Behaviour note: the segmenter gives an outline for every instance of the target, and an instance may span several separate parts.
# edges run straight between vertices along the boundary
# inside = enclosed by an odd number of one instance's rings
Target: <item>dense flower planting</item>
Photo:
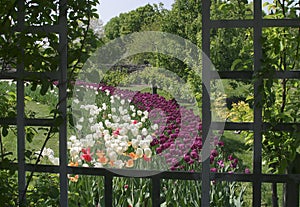
[[[84,92],[85,97],[75,96],[72,104],[74,113],[76,133],[69,138],[68,145],[71,166],[98,167],[126,168],[149,169],[182,170],[201,170],[201,150],[203,145],[201,136],[202,124],[200,118],[195,115],[193,111],[180,106],[174,99],[168,100],[156,94],[144,93],[126,90],[122,90],[110,86],[77,82],[77,92]],[[238,166],[238,159],[231,155],[227,156],[224,151],[224,144],[220,139],[222,132],[218,132],[210,144],[211,150],[210,156],[211,172],[235,172]],[[58,164],[58,159],[54,157],[52,152],[47,151],[43,155],[47,156],[52,163]],[[95,103],[91,104],[86,94],[96,97]],[[245,170],[249,174],[249,168]]]

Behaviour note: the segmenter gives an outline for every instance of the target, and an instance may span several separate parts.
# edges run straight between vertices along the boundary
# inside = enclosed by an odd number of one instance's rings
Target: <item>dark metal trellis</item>
[[[17,113],[18,115],[16,119],[7,119],[1,118],[0,123],[17,125],[18,129],[18,164],[15,165],[18,169],[19,200],[26,203],[24,192],[26,181],[25,173],[28,171],[58,173],[60,174],[60,206],[68,206],[68,183],[67,174],[76,174],[105,176],[105,206],[112,206],[113,189],[112,182],[113,177],[118,177],[119,175],[105,169],[91,168],[69,167],[67,161],[67,124],[66,120],[67,74],[67,0],[60,0],[59,25],[39,27],[25,27],[24,21],[25,17],[24,8],[24,1],[18,1],[18,31],[25,31],[35,32],[42,31],[55,32],[59,34],[59,44],[60,66],[58,72],[44,73],[32,73],[24,71],[24,65],[22,62],[17,65],[17,72],[6,74],[1,74],[0,79],[6,79],[13,78],[17,79]],[[40,119],[25,119],[24,114],[24,80],[31,80],[30,76],[45,78],[55,79],[59,80],[59,97],[60,105],[59,109],[65,121],[61,124],[59,134],[59,146],[60,166],[41,165],[35,166],[25,163],[25,126],[51,126],[54,120]],[[238,174],[214,173],[210,172],[209,160],[203,162],[203,173],[179,172],[163,172],[149,177],[152,181],[152,200],[153,206],[160,206],[160,183],[161,179],[170,179],[195,180],[202,181],[202,194],[201,205],[207,207],[210,203],[210,180],[249,182],[253,183],[253,207],[261,206],[261,189],[262,183],[286,183],[290,184],[288,202],[288,206],[299,206],[299,191],[300,175],[296,174],[278,175],[262,174],[262,132],[271,125],[267,123],[263,123],[262,116],[262,109],[259,104],[255,104],[254,113],[254,123],[225,123],[225,130],[254,130],[254,151],[253,164],[254,170],[253,174]],[[286,19],[274,20],[262,18],[262,0],[254,0],[254,19],[250,20],[210,20],[210,0],[204,0],[202,4],[202,49],[209,59],[210,49],[210,30],[213,28],[247,28],[249,27],[254,29],[254,71],[236,71],[220,72],[218,76],[222,79],[252,79],[254,74],[261,70],[262,46],[260,41],[263,27],[300,27],[300,20]],[[215,122],[211,122],[210,99],[209,95],[210,91],[209,85],[211,80],[218,78],[215,71],[211,71],[207,61],[203,57],[203,87],[203,96],[202,111],[203,137],[204,141],[210,136],[210,130],[220,129],[220,123]],[[271,77],[280,79],[289,78],[300,79],[300,71],[290,71],[284,72],[275,72]],[[264,78],[268,78],[268,74],[257,79],[254,85],[255,102],[259,103],[262,99],[259,89]],[[295,125],[300,130],[300,124],[280,124],[274,129],[290,131],[295,129]],[[137,177],[141,176],[141,172],[137,170],[132,172],[132,176]],[[203,151],[204,156],[209,153],[208,148],[204,148]]]

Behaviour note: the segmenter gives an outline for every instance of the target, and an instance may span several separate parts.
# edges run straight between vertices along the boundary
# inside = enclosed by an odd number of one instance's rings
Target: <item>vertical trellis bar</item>
[[[112,203],[113,197],[112,192],[113,194],[113,185],[112,178],[113,180],[112,174],[111,176],[110,174],[105,176],[105,193],[104,197],[105,201],[105,207],[112,207]]]
[[[160,205],[160,179],[159,175],[154,175],[156,176],[153,176],[151,180],[152,184],[152,206],[155,207],[159,207]]]
[[[68,189],[67,166],[68,165],[67,158],[67,115],[66,117],[67,109],[67,46],[68,48],[67,41],[67,0],[60,0],[59,11],[59,24],[60,28],[59,35],[59,70],[60,74],[59,85],[59,108],[60,114],[63,118],[63,121],[60,126],[59,133],[59,145],[60,175],[60,206],[68,206]]]
[[[21,206],[26,206],[26,199],[25,190],[26,182],[25,159],[25,116],[24,107],[25,109],[24,102],[24,80],[22,79],[22,75],[24,72],[24,60],[23,62],[24,52],[23,47],[21,42],[19,42],[19,46],[21,53],[19,57],[17,68],[17,125],[17,140],[18,162],[18,182],[19,204]],[[25,4],[24,0],[20,0],[18,3],[18,25],[19,31],[23,32],[24,28],[25,20]]]
[[[262,85],[263,87],[263,81],[262,77],[255,77],[257,78],[254,84],[254,143],[254,155],[253,164],[254,170],[255,182],[253,182],[253,207],[261,206],[261,184],[262,162],[262,127],[263,123],[262,118],[262,97],[261,90],[263,90]],[[254,0],[254,71],[256,75],[261,70],[262,48],[261,42],[262,32],[262,0]]]
[[[202,53],[203,51],[202,58],[202,131],[203,135],[202,136],[204,144],[202,151],[202,183],[201,202],[201,206],[209,206],[210,200],[210,163],[208,158],[210,153],[209,146],[209,140],[208,142],[209,136],[211,119],[210,102],[210,61],[208,60],[210,56],[210,0],[205,0],[207,1],[202,1]]]

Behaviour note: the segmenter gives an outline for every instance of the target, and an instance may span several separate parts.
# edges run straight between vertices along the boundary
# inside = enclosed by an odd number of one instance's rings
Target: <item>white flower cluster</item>
[[[55,157],[54,156],[54,151],[50,148],[44,148],[41,154],[42,156],[42,157],[46,158],[47,157],[50,162],[55,165],[59,165],[59,158]],[[36,155],[40,154],[40,151],[35,153],[38,154]]]
[[[78,138],[71,136],[68,143],[68,147],[70,154],[70,158],[72,162],[78,162],[80,166],[83,160],[81,156],[82,149],[90,149],[92,158],[90,162],[93,167],[101,167],[107,165],[111,167],[121,168],[125,166],[129,166],[128,161],[129,160],[133,161],[139,158],[150,158],[152,155],[152,151],[150,145],[153,139],[151,133],[158,128],[158,124],[152,125],[150,129],[145,128],[149,113],[146,111],[137,110],[134,105],[130,105],[130,100],[126,100],[117,95],[111,95],[108,90],[104,93],[110,97],[110,106],[103,102],[101,106],[87,104],[81,106],[77,98],[72,102],[77,105],[82,114],[77,120],[76,128],[78,132]]]

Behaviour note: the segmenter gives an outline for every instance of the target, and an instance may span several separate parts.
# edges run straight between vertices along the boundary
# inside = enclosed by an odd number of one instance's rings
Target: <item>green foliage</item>
[[[199,46],[198,41],[199,34],[201,30],[201,12],[202,10],[201,1],[189,0],[175,0],[173,5],[171,11],[166,14],[163,22],[162,23],[162,31],[167,32],[178,35],[186,39],[191,40],[195,44]]]
[[[17,190],[18,190],[17,179],[13,172],[12,172],[5,170],[1,170],[0,173],[0,183],[1,181],[0,190],[1,203],[0,205],[4,207],[15,206],[17,206],[18,201],[18,197]]]
[[[263,133],[263,157],[269,172],[276,173],[286,173],[297,155],[296,151],[299,147],[298,132],[273,131],[273,127],[281,123],[295,123],[299,122],[299,85],[298,81],[287,79],[277,80],[272,78],[274,71],[289,71],[299,68],[299,60],[300,32],[299,28],[275,28],[267,28],[263,29],[262,44],[263,50],[262,69],[255,77],[260,77],[264,75],[270,78],[263,81],[263,87],[260,88],[260,92],[263,96],[263,100],[261,104],[263,108],[263,121],[271,124],[271,127]],[[265,14],[264,18],[274,19],[285,18],[294,18],[298,17],[295,12],[294,1],[285,0],[283,1],[274,1],[274,3],[264,3],[270,9],[269,14]],[[242,101],[233,105],[228,118],[233,121],[244,122],[253,122],[253,111],[251,107],[253,99],[253,94],[250,94],[245,97],[246,103]],[[241,59],[237,59],[233,62],[231,69],[241,67],[241,63],[247,63],[250,57],[245,56]],[[240,133],[246,137],[248,145],[252,147],[253,143],[253,135],[247,132]],[[248,41],[242,47],[242,51],[249,51]],[[248,36],[249,40],[252,44],[251,36]]]
[[[220,29],[213,29],[211,32],[211,60],[218,71],[239,70],[252,70],[253,60],[253,30],[251,29],[232,28],[228,29],[218,28]],[[211,6],[211,18],[216,20],[227,19],[253,19],[253,5],[246,2],[248,1],[232,0],[230,1],[214,1]]]
[[[126,84],[126,80],[128,77],[129,76],[127,72],[123,70],[113,70],[115,71],[109,70],[111,71],[107,71],[104,75],[103,73],[103,79],[102,77],[101,83],[105,83],[103,84],[110,86],[118,87],[122,85]]]
[[[59,43],[59,34],[41,30],[34,33],[26,29],[22,30],[22,22],[19,21],[19,1],[0,1],[0,68],[1,72],[14,72],[18,65],[23,65],[26,72],[52,72],[57,71],[60,63],[59,56],[63,49]],[[74,79],[85,61],[101,42],[93,30],[90,24],[93,19],[98,18],[96,6],[100,2],[97,0],[68,1],[68,6],[66,11],[68,27],[68,58],[67,62],[68,66],[68,80]],[[24,1],[24,26],[27,28],[36,26],[41,28],[44,26],[55,25],[59,25],[59,14],[63,14],[65,11],[59,11],[59,0],[52,1]],[[28,178],[27,183],[26,190],[29,189],[28,194],[28,205],[33,206],[58,206],[58,197],[59,193],[57,183],[57,178],[42,176],[35,180],[36,187],[32,187],[31,179],[34,177],[32,173]],[[31,93],[27,90],[28,95],[32,95],[35,101],[42,101],[54,107],[58,104],[57,96],[54,95],[54,88],[52,80],[46,75],[40,80],[32,74],[31,81]],[[10,86],[15,87],[10,89],[3,87],[1,82],[0,93],[1,93],[0,110],[0,118],[16,118],[16,91],[15,84],[11,83]],[[17,206],[17,198],[12,196],[17,195],[16,185],[17,183],[15,176],[10,179],[8,175],[6,179],[0,181],[5,184],[1,185],[1,205],[5,200],[4,206]],[[3,139],[11,133],[15,133],[15,127],[6,125],[0,126],[1,133],[0,138],[0,163],[7,168],[11,167],[8,163],[15,161],[8,157],[13,152],[7,152]],[[56,125],[45,133],[44,144],[52,137],[61,122],[61,118],[58,113],[54,113],[54,117]],[[26,139],[29,143],[35,141],[37,133],[37,129],[33,127],[25,127]],[[25,155],[27,160],[38,162],[35,152],[32,150],[26,150]],[[26,117],[35,118],[35,113],[31,111],[26,111]],[[1,179],[6,177],[5,172],[1,172]],[[39,95],[33,95],[35,90],[39,90]],[[25,96],[25,101],[31,99]]]
[[[58,175],[44,174],[39,174],[41,175],[36,175],[34,178],[34,185],[30,186],[30,187],[28,191],[28,202],[30,206],[39,206],[44,207],[53,206],[59,206],[59,180]]]
[[[177,101],[192,102],[193,100],[193,90],[190,83],[185,83],[185,81],[181,80],[177,75],[173,73],[160,68],[150,67],[148,67],[141,71],[137,71],[129,75],[126,81],[126,83],[133,84],[144,84],[150,86],[157,86],[157,87],[170,93]]]
[[[138,8],[127,13],[123,13],[118,16],[111,19],[105,26],[105,36],[110,40],[117,38],[123,35],[129,34],[135,32],[151,30],[160,30],[160,22],[162,21],[162,17],[165,10],[163,9],[162,5],[155,5],[157,4],[152,5],[148,4]]]
[[[198,206],[200,207],[201,199],[201,182],[197,181],[175,180],[162,180],[162,184],[161,197],[163,201],[162,205],[160,206],[172,206],[176,207],[185,206],[193,206],[197,207]]]
[[[70,179],[69,183],[69,192],[68,197],[70,206],[96,206],[100,204],[100,206],[104,206],[104,179],[103,177],[95,176],[88,176],[74,175],[74,179]],[[69,175],[69,179],[72,176],[70,175]],[[78,176],[78,179],[76,178],[77,176]]]
[[[294,123],[299,122],[298,116],[299,114],[299,107],[297,107],[299,102],[299,90],[298,81],[285,79],[280,80],[268,79],[264,81],[263,99],[264,103],[263,108],[263,120],[272,124],[271,129],[264,133],[263,146],[265,158],[270,172],[279,173],[286,173],[296,156],[296,151],[300,143],[297,132],[286,132],[282,131],[276,132],[272,131],[272,127],[276,126],[276,124],[285,123]],[[273,71],[288,71],[298,69],[300,65],[299,57],[300,41],[300,30],[297,28],[270,28],[263,30],[263,46],[263,64],[262,73],[268,74],[272,77]],[[296,18],[293,6],[294,1],[285,0],[287,1],[277,2],[265,4],[273,11],[264,18]]]
[[[225,183],[220,182],[216,182],[214,181],[212,185],[211,200],[211,204],[213,204],[213,206],[223,206],[234,207],[238,207],[245,206],[243,205],[244,203],[243,198],[246,188],[245,186],[241,186],[239,183],[235,182],[223,182]]]
[[[228,20],[229,19],[233,20],[240,19],[252,19],[253,17],[253,3],[248,3],[248,1],[246,0],[229,0],[231,1],[225,0],[214,0],[216,1],[212,1],[211,7],[212,19],[217,20],[224,19]]]

